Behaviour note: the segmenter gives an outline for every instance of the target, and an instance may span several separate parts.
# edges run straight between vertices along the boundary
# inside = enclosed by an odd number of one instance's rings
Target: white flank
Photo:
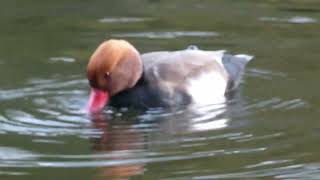
[[[225,96],[224,96],[227,85],[227,83],[225,79],[219,73],[215,72],[210,72],[212,73],[205,74],[205,73],[201,74],[197,77],[189,81],[188,89],[187,89],[190,95],[192,96],[194,104],[201,105],[205,105],[212,104],[221,103],[225,102]]]
[[[214,59],[215,60],[223,67],[222,59],[226,51],[224,50],[220,50],[216,51],[212,51],[212,55],[211,55]]]

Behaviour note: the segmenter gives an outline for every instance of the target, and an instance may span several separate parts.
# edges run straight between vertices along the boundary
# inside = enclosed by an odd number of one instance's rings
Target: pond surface
[[[320,103],[318,77],[320,77],[320,2],[316,0],[288,0],[278,1],[272,0],[256,1],[244,0],[234,1],[186,0],[182,1],[136,0],[110,1],[94,0],[47,1],[35,0],[27,1],[3,0],[0,9],[0,139],[0,179],[110,179],[115,178],[150,179],[320,179]],[[166,110],[160,108],[150,109],[144,112],[126,108],[116,109],[109,107],[101,114],[89,117],[83,112],[88,96],[89,89],[85,75],[85,67],[91,54],[100,42],[110,38],[123,38],[129,40],[142,52],[183,49],[190,45],[197,45],[200,49],[213,50],[225,49],[233,53],[247,53],[255,56],[254,60],[250,62],[239,91],[236,95],[225,103],[202,107],[192,107]]]

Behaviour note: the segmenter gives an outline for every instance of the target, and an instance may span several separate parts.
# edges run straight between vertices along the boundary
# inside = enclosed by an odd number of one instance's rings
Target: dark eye
[[[109,73],[111,72],[106,72],[104,75],[105,80],[106,79],[109,79],[111,74]]]

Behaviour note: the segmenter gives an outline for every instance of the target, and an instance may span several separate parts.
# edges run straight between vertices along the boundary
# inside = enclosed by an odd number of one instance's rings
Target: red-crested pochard
[[[238,86],[246,64],[252,59],[252,56],[244,55],[234,55],[225,54],[224,51],[209,51],[199,50],[196,46],[191,46],[187,49],[176,51],[163,51],[146,53],[141,55],[130,43],[124,40],[109,40],[102,43],[96,50],[91,57],[87,67],[87,75],[91,88],[90,98],[87,107],[89,112],[93,113],[102,110],[107,103],[113,106],[131,107],[168,107],[192,104],[206,104],[216,102]]]

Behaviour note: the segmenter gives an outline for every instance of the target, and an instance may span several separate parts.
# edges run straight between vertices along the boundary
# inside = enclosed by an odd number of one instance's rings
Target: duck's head
[[[142,63],[139,52],[128,42],[124,40],[109,40],[102,43],[95,51],[92,55],[87,66],[87,77],[89,81],[91,88],[90,98],[87,107],[88,113],[94,113],[102,110],[104,106],[108,103],[110,97],[122,91],[133,87],[138,81],[142,74],[143,68]]]

